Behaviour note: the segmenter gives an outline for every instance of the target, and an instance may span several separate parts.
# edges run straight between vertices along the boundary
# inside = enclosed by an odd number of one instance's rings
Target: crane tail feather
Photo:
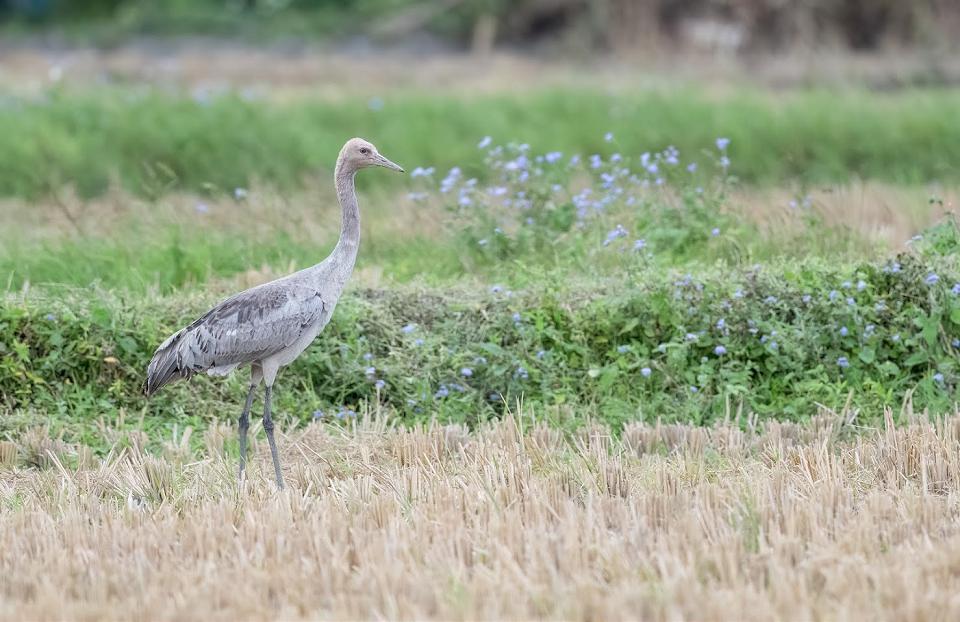
[[[193,375],[192,371],[181,366],[181,360],[178,345],[184,331],[180,331],[169,338],[158,348],[148,366],[146,378],[143,387],[143,393],[146,397],[150,397],[158,392],[165,385],[182,378],[187,378]]]

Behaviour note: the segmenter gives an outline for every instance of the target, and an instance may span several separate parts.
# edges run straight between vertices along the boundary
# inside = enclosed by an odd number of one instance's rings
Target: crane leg
[[[284,482],[282,476],[277,448],[274,436],[274,424],[271,417],[271,402],[272,386],[267,384],[265,390],[263,422],[263,427],[266,433],[271,451],[277,484],[278,488],[284,489]]]
[[[244,476],[246,460],[247,460],[247,435],[249,427],[249,415],[252,405],[257,384],[251,383],[247,396],[245,406],[241,415],[238,421],[238,435],[240,456],[239,457],[239,468],[238,481],[242,483]]]

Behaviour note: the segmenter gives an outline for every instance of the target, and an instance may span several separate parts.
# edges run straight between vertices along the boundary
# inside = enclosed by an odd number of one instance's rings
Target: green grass
[[[201,429],[213,419],[235,418],[245,379],[239,373],[224,381],[199,378],[145,402],[139,394],[146,362],[161,339],[208,308],[246,270],[266,266],[275,274],[322,258],[336,234],[337,212],[329,190],[315,205],[299,189],[306,171],[325,166],[346,134],[374,136],[386,154],[408,166],[438,166],[433,178],[407,178],[370,171],[360,177],[365,233],[356,280],[320,340],[283,374],[276,404],[286,424],[379,401],[401,422],[435,419],[476,424],[520,399],[558,425],[574,427],[593,417],[615,426],[634,419],[711,423],[741,408],[764,418],[807,419],[822,405],[879,413],[910,398],[914,406],[942,413],[960,398],[957,359],[960,334],[960,232],[952,219],[932,229],[895,260],[881,256],[876,246],[828,222],[803,196],[803,181],[841,179],[872,170],[880,178],[918,180],[943,173],[960,144],[943,108],[960,98],[951,92],[876,97],[806,93],[778,100],[754,93],[717,101],[689,92],[607,96],[559,91],[475,99],[388,97],[385,109],[303,100],[283,104],[222,98],[205,105],[153,91],[129,100],[119,91],[95,94],[54,93],[42,103],[13,102],[13,113],[0,118],[0,192],[34,197],[71,183],[88,196],[103,191],[112,175],[145,200],[121,193],[74,207],[81,221],[67,234],[31,210],[56,218],[55,201],[8,203],[39,231],[13,217],[0,236],[0,275],[10,286],[0,305],[0,431],[16,436],[40,422],[83,444],[105,448],[98,436],[104,420],[126,421],[146,430],[155,441],[188,424]],[[799,203],[762,228],[734,203],[738,179],[779,184],[800,176]],[[721,164],[716,135],[731,137],[729,172]],[[602,154],[602,164],[568,164],[572,152]],[[254,177],[259,181],[245,200],[230,195]],[[475,139],[487,133],[502,141],[480,150]],[[639,154],[671,144],[681,149],[678,162],[669,151]],[[537,157],[556,147],[567,154],[556,161]],[[463,173],[441,182],[451,164]]]
[[[880,414],[883,406],[897,408],[909,394],[915,408],[944,412],[960,397],[957,340],[960,336],[960,297],[950,289],[960,278],[956,252],[960,245],[960,230],[951,221],[928,233],[923,247],[892,262],[829,263],[813,259],[743,269],[711,268],[687,274],[638,266],[629,272],[629,289],[621,276],[557,280],[545,275],[537,288],[513,293],[447,288],[397,287],[386,290],[353,290],[339,306],[333,321],[314,345],[282,375],[276,400],[283,421],[307,421],[318,407],[331,416],[339,408],[379,401],[405,423],[435,419],[470,423],[501,415],[505,403],[518,399],[560,424],[574,427],[590,417],[615,425],[634,419],[711,423],[742,407],[765,418],[804,420],[816,412],[817,404]],[[130,295],[103,290],[43,289],[22,300],[9,295],[0,310],[0,393],[9,412],[1,425],[14,435],[37,422],[35,412],[72,438],[94,445],[98,420],[129,413],[156,437],[167,436],[174,425],[203,428],[211,419],[234,416],[244,389],[243,373],[224,381],[203,378],[169,388],[148,403],[138,394],[152,349],[168,334],[201,313],[212,300],[188,293],[169,297]],[[378,378],[387,383],[381,392],[373,384]]]
[[[960,92],[949,90],[877,94],[861,92],[802,92],[776,97],[754,92],[719,98],[694,90],[607,94],[568,90],[550,90],[517,95],[480,95],[476,96],[384,94],[382,109],[371,110],[364,99],[329,102],[304,99],[284,103],[246,101],[230,94],[201,103],[188,97],[149,89],[115,88],[95,93],[52,91],[37,99],[3,98],[0,119],[0,196],[39,197],[69,183],[84,197],[103,193],[115,173],[127,189],[145,196],[160,196],[176,188],[197,191],[231,190],[257,179],[285,192],[300,185],[306,175],[327,175],[340,144],[352,134],[374,140],[389,156],[407,166],[463,167],[468,171],[479,168],[481,158],[474,145],[485,134],[502,141],[528,142],[541,152],[554,149],[586,155],[611,149],[602,139],[606,131],[616,133],[615,149],[631,155],[676,145],[685,159],[696,156],[719,135],[732,138],[730,154],[741,180],[771,185],[793,179],[811,183],[862,177],[900,182],[957,181],[960,156],[960,129],[953,112],[960,107]],[[399,183],[385,178],[371,184]]]

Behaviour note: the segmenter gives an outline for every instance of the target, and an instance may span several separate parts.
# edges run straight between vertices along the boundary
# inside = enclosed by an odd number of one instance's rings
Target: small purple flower
[[[698,387],[694,386],[690,386],[690,389],[691,393],[698,393],[699,391]]]
[[[630,351],[630,346],[628,345],[621,345],[617,347],[617,352],[621,354],[624,354]]]
[[[642,250],[646,247],[646,243],[644,239],[636,239],[633,245],[633,249],[634,251],[638,251]]]
[[[848,368],[849,366],[849,362],[847,358],[848,357],[842,356],[837,359],[837,365],[842,368]]]
[[[604,242],[602,246],[608,246],[612,242],[619,238],[626,237],[628,234],[628,232],[622,225],[618,224],[615,228],[608,233]]]
[[[804,294],[801,299],[803,303],[808,303],[812,300],[812,296],[809,294]]]
[[[491,294],[497,294],[502,292],[502,286],[498,284],[494,284],[490,289]]]
[[[952,346],[955,348],[960,348],[960,338],[954,338],[952,341]]]
[[[846,300],[847,305],[851,306],[855,306],[857,304],[856,303],[855,299],[851,297],[847,297]]]
[[[839,331],[840,336],[845,337],[847,336],[849,332],[847,327],[846,326],[842,326]]]
[[[526,369],[522,366],[518,366],[513,376],[522,380],[529,380],[529,375]]]
[[[727,354],[727,350],[723,345],[719,345],[715,347],[714,352],[717,356],[721,356]]]
[[[56,317],[53,313],[48,313],[45,317],[46,320],[50,322],[54,322],[56,321]]]
[[[545,357],[547,353],[545,350],[540,350],[536,353],[535,357],[539,360],[543,360]]]
[[[411,178],[428,177],[432,176],[435,171],[434,167],[425,168],[418,166],[412,170],[410,174]]]
[[[372,366],[370,366],[365,369],[365,375],[369,377],[374,376],[376,372],[376,368]]]
[[[720,165],[723,169],[728,169],[731,163],[729,157],[725,156],[722,156],[719,161]]]
[[[960,282],[956,283],[955,283],[951,289],[951,293],[955,296],[960,295]]]
[[[386,384],[384,380],[380,379],[378,379],[375,384],[375,388],[378,390],[382,390],[385,388]]]
[[[522,320],[522,315],[518,312],[514,312],[512,315],[512,319],[515,324],[519,324]]]
[[[695,173],[697,169],[697,163],[695,162],[691,162],[686,168],[687,171],[691,173]]]
[[[940,384],[944,384],[944,376],[943,374],[938,372],[939,373],[934,374],[933,379],[936,383]]]
[[[409,334],[415,331],[416,329],[416,325],[412,323],[408,323],[400,329],[405,334]]]
[[[245,200],[248,196],[248,192],[246,188],[240,187],[236,187],[233,192],[233,197],[234,195],[235,200],[240,201]]]
[[[449,390],[445,384],[441,384],[437,391],[435,392],[434,397],[437,398],[446,398],[449,394]]]
[[[553,151],[546,154],[544,158],[547,163],[553,164],[559,161],[563,156],[562,152],[557,151]]]
[[[767,304],[774,304],[778,302],[778,298],[776,296],[770,295],[765,298],[764,301]]]
[[[687,333],[685,336],[686,341],[691,341],[689,342],[695,341],[699,338],[698,337],[695,333]]]
[[[590,164],[591,168],[596,169],[602,167],[602,157],[598,154],[594,154],[590,156]]]
[[[486,149],[492,142],[492,136],[485,136],[480,141],[477,146],[478,149]]]
[[[724,330],[726,326],[725,323],[725,319],[721,318],[716,322],[716,328],[719,330]]]
[[[460,372],[463,377],[468,377],[466,378],[472,377],[473,373],[472,369],[468,367],[465,367],[460,370]]]
[[[312,414],[312,418],[315,420],[323,418],[325,415],[324,411],[320,409],[316,409]]]
[[[828,295],[829,300],[832,301],[836,300],[839,296],[839,292],[836,290],[831,290]]]
[[[849,281],[844,281],[841,285],[842,288],[846,289],[850,289],[852,286],[852,285],[851,281],[847,280]]]
[[[423,345],[424,343],[424,339],[420,338],[418,338],[414,340],[413,345],[418,347]]]
[[[730,143],[730,138],[721,137],[716,139],[716,145],[718,150],[722,151],[726,150]]]
[[[867,287],[867,283],[863,280],[858,280],[857,285],[857,289],[858,291],[862,291],[866,289]]]
[[[716,227],[711,230],[711,236],[716,237],[720,235],[721,231],[719,228]]]
[[[611,142],[614,140],[614,136],[612,132],[607,132],[604,136],[604,140],[607,142]]]
[[[364,361],[368,361],[372,360],[373,356],[371,352],[365,352],[362,357]]]
[[[642,367],[640,371],[641,375],[646,378],[650,377],[652,373],[652,370],[648,367]]]
[[[939,282],[940,278],[937,274],[933,273],[929,273],[924,280],[926,284],[931,286]]]

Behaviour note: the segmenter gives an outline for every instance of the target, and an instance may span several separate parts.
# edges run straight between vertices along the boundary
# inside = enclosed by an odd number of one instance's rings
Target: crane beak
[[[379,154],[378,153],[375,159],[375,164],[383,167],[403,173],[404,169],[395,163],[386,158]]]

